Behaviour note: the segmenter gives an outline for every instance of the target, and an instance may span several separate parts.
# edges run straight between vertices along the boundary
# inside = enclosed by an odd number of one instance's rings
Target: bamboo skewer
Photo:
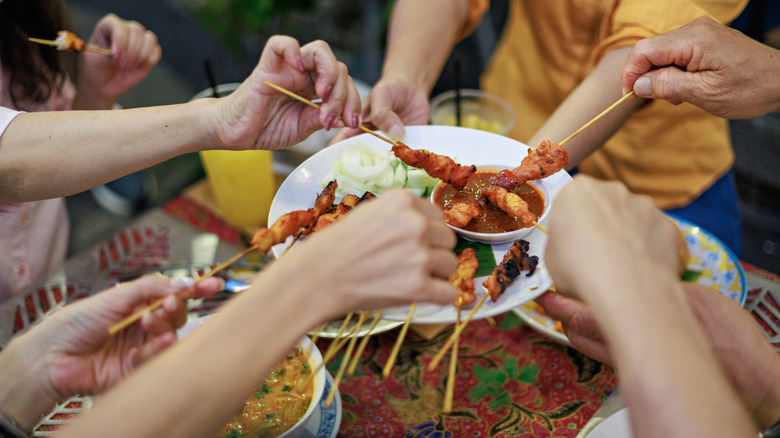
[[[108,329],[109,335],[113,335],[138,320],[144,315],[162,305],[168,297],[164,297],[159,299],[146,307],[134,313]],[[256,244],[247,248],[234,256],[230,259],[217,266],[196,280],[192,288],[199,283],[207,278],[211,277],[253,251],[259,248]]]
[[[383,310],[379,309],[375,314],[371,323],[369,327],[368,331],[361,341],[350,365],[347,370],[347,373],[350,375],[354,374],[356,368],[361,356],[367,345],[369,339],[371,335],[377,324],[381,318]]]
[[[410,326],[411,320],[416,309],[417,302],[414,302],[411,306],[410,310],[397,339],[382,373],[382,378],[387,378],[389,375],[395,362],[401,346]]]
[[[325,402],[325,406],[329,407],[332,403],[341,380],[343,377],[349,363],[358,338],[356,335],[349,338],[348,345],[343,357],[333,384]],[[367,318],[368,312],[362,312],[356,324],[357,328],[361,327]]]
[[[453,343],[449,367],[448,377],[446,385],[446,389],[443,410],[444,413],[450,413],[452,410],[452,405],[454,388],[454,384],[456,376],[457,363],[459,343],[457,338]],[[456,328],[460,323],[462,307],[459,306],[456,322]]]
[[[532,221],[533,225],[546,234],[549,234],[549,231],[544,227],[537,222],[536,221]]]
[[[114,53],[109,49],[103,48],[92,45],[85,45],[84,48],[85,51],[89,51],[95,53],[111,56]],[[59,47],[60,43],[56,41],[29,37],[28,40],[36,43],[50,46]]]
[[[628,98],[635,93],[631,91],[627,93],[614,103],[591,120],[562,141],[557,144],[560,146],[562,146],[578,134],[601,118]]]
[[[436,368],[447,350],[457,338],[470,321],[474,315],[490,295],[487,291],[480,300],[475,305],[471,310],[463,322],[455,327],[453,334],[448,339],[430,363],[427,369],[430,371]]]
[[[268,81],[264,81],[265,84],[286,95],[302,102],[314,108],[319,108],[319,105],[303,97],[284,88],[272,83]],[[360,124],[359,129],[393,145],[398,143]]]

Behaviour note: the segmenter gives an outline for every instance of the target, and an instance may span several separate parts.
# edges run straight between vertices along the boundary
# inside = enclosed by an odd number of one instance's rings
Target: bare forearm
[[[458,32],[466,24],[468,0],[399,0],[394,9],[388,35],[387,53],[383,70],[383,77],[404,77],[417,84],[427,92],[432,89],[450,52],[455,45]]]
[[[212,103],[204,100],[181,105],[112,111],[80,111],[31,113],[18,115],[0,138],[0,203],[21,202],[70,195],[96,186],[116,178],[150,166],[183,153],[198,151],[208,146],[215,146],[211,137],[211,111],[197,111]]]
[[[553,114],[528,142],[533,148],[544,140],[559,142],[577,130],[618,100],[622,96],[620,75],[621,69],[631,49],[629,48],[614,50],[605,55],[595,68],[572,92],[557,108]],[[569,141],[564,145],[569,154],[568,170],[574,167],[611,137],[634,111],[643,103],[645,99],[637,99],[631,102],[624,102]]]
[[[29,432],[56,403],[62,401],[56,399],[55,395],[42,385],[47,379],[46,364],[41,359],[40,351],[33,351],[25,345],[27,333],[15,339],[5,348],[0,356],[0,411],[5,417],[15,421],[21,429]]]
[[[673,277],[663,278],[649,273],[644,278],[642,273],[608,293],[602,293],[593,300],[595,313],[602,325],[615,360],[627,405],[631,407],[632,422],[636,436],[755,436],[755,428],[746,409],[720,369],[703,333],[686,302],[679,283]]]

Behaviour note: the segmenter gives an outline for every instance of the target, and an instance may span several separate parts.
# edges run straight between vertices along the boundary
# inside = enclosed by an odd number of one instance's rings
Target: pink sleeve
[[[0,106],[0,136],[1,138],[6,128],[17,115],[23,112],[13,110],[5,107]]]

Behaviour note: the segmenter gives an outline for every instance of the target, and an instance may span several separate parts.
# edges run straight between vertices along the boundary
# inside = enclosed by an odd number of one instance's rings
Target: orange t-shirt
[[[611,50],[632,45],[640,40],[678,28],[700,16],[708,16],[721,22],[732,21],[746,5],[746,0],[513,0],[503,35],[481,80],[481,86],[485,91],[501,96],[516,110],[516,123],[509,136],[526,143],[559,105],[590,72],[603,55]],[[687,205],[730,169],[734,159],[726,120],[713,116],[692,105],[684,104],[677,106],[659,100],[650,102],[635,112],[611,139],[579,165],[580,172],[599,178],[622,181],[634,193],[651,196],[660,208],[668,209]],[[470,0],[470,20],[464,30],[472,29],[487,6],[489,0]]]

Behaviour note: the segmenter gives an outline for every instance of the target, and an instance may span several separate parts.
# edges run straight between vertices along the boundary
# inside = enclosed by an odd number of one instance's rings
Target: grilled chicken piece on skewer
[[[74,33],[70,31],[64,30],[59,31],[55,40],[58,43],[57,50],[64,51],[77,52],[82,52],[85,48],[85,42]]]
[[[256,231],[250,242],[252,246],[257,246],[257,250],[261,253],[267,253],[272,246],[284,242],[290,236],[295,234],[302,228],[310,224],[314,216],[314,208],[306,210],[299,210],[288,213],[282,216],[269,228],[262,228]]]
[[[475,273],[479,266],[474,248],[465,248],[458,256],[457,260],[458,264],[457,270],[449,278],[449,282],[458,290],[458,297],[453,305],[458,306],[471,303],[476,301],[474,279]]]
[[[447,209],[443,210],[444,219],[447,224],[460,228],[464,227],[475,217],[479,215],[482,211],[478,204],[471,202],[455,202]]]
[[[516,240],[512,246],[504,256],[503,260],[494,270],[490,276],[483,284],[490,294],[492,300],[495,301],[520,274],[524,270],[530,271],[525,275],[529,277],[534,273],[538,263],[538,256],[528,256],[529,243],[524,240]]]
[[[524,228],[531,227],[538,218],[529,209],[527,202],[518,195],[509,191],[503,187],[493,186],[483,192],[490,204],[502,210],[511,216],[515,217],[521,221]]]
[[[467,182],[470,176],[476,172],[476,165],[466,166],[459,165],[449,157],[436,154],[426,150],[420,149],[419,150],[413,149],[401,142],[397,142],[391,149],[397,157],[406,164],[410,166],[422,169],[432,177],[437,178],[445,182],[454,186],[459,190],[463,189]]]
[[[331,212],[334,209],[335,193],[339,183],[335,180],[329,182],[316,199],[313,208],[314,214],[311,223],[308,224],[299,231],[300,236],[298,237],[310,234],[315,229],[318,219],[323,215]]]
[[[545,140],[535,149],[528,148],[528,155],[521,161],[521,165],[511,170],[503,170],[493,179],[492,183],[510,190],[525,183],[530,180],[535,180],[544,178],[553,174],[564,168],[568,162],[568,154],[566,150],[559,145],[548,140]]]
[[[338,220],[342,216],[346,214],[350,211],[360,202],[360,198],[355,195],[350,194],[343,197],[340,203],[336,206],[335,211],[321,215],[317,220],[314,231],[319,231]]]

